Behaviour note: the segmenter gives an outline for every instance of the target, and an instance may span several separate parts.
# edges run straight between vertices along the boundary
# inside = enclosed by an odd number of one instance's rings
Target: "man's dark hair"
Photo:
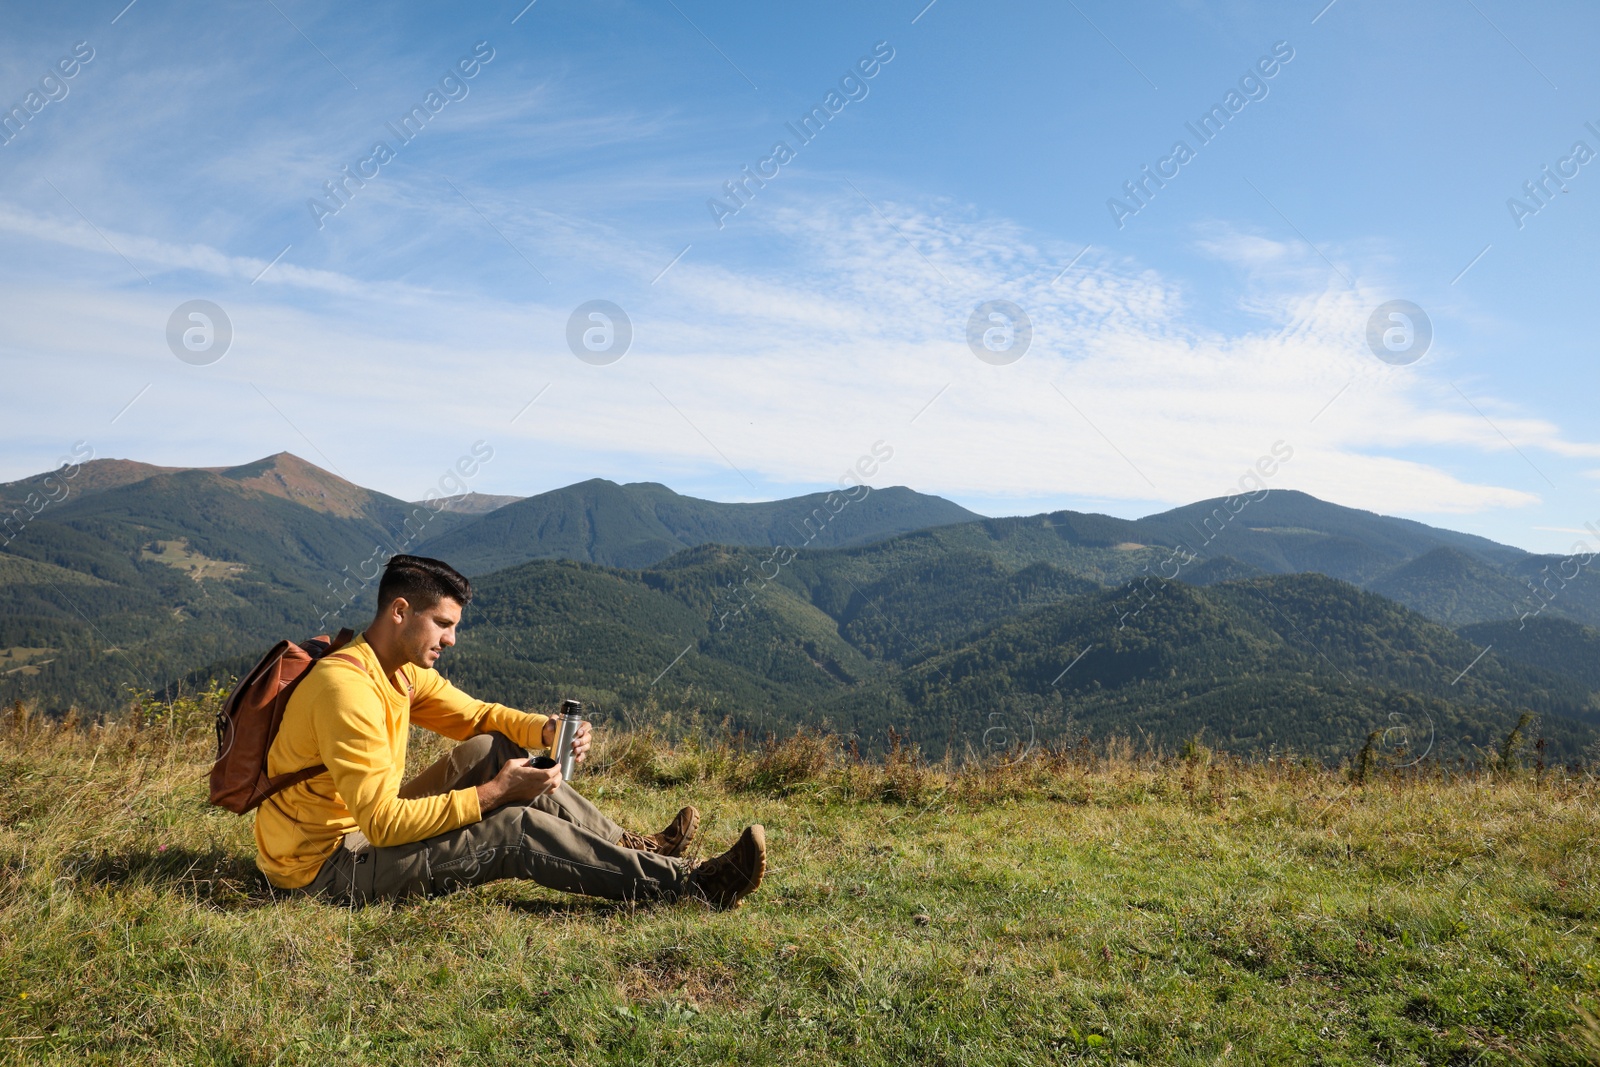
[[[380,612],[398,597],[404,597],[413,610],[425,611],[434,607],[441,599],[452,598],[465,607],[472,599],[472,587],[468,579],[446,563],[436,559],[407,555],[395,555],[388,561],[378,589],[378,608]]]

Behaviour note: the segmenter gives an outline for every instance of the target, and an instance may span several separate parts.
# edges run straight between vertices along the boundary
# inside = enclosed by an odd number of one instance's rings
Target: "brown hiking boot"
[[[738,908],[743,897],[754,891],[760,884],[766,868],[766,847],[763,827],[759,823],[746,827],[740,837],[727,852],[702,863],[691,870],[686,894],[702,900],[719,909]]]
[[[679,857],[698,828],[699,812],[694,806],[687,806],[681,810],[667,827],[655,834],[643,835],[625,829],[618,844],[631,849],[656,853],[670,857]]]

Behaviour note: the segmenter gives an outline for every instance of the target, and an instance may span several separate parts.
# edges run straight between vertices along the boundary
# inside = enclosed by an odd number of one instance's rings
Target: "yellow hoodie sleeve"
[[[481,733],[500,732],[525,748],[532,750],[545,749],[542,734],[548,716],[524,712],[502,705],[474,699],[455,687],[435,670],[411,668],[414,690],[411,698],[410,713],[412,723],[458,741]]]
[[[397,763],[388,722],[389,711],[365,671],[320,669],[305,679],[301,686],[325,690],[307,694],[326,710],[314,717],[318,750],[346,807],[372,846],[385,847],[414,842],[476,822],[482,817],[475,788],[464,788],[444,794],[404,800],[397,795],[404,768]]]

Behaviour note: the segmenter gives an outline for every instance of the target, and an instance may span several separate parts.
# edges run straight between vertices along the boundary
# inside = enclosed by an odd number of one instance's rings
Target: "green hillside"
[[[1322,501],[1297,490],[1274,490],[1260,500],[1247,497],[1203,501],[1137,520],[1134,526],[1141,535],[1132,539],[1167,544],[1185,543],[1205,556],[1226,555],[1269,572],[1314,571],[1362,585],[1399,564],[1441,547],[1454,547],[1501,567],[1525,557],[1526,552],[1482,538]]]
[[[1581,555],[1564,557],[1529,555],[1508,566],[1506,571],[1521,585],[1517,606],[1511,616],[1518,619],[1541,617],[1565,618],[1600,628],[1600,575],[1589,558]]]
[[[373,595],[354,577],[381,546],[405,542],[407,521],[416,531],[467,520],[462,516],[432,513],[345,482],[285,453],[240,468],[146,472],[115,460],[84,463],[79,475],[94,492],[76,492],[42,510],[0,553],[0,647],[46,647],[53,650],[51,664],[0,676],[0,698],[45,696],[59,706],[71,702],[90,712],[122,706],[128,688],[158,689],[194,669],[221,662],[236,670],[284,634],[304,635],[343,624],[356,597]]]
[[[953,646],[972,633],[1039,606],[1100,589],[1097,584],[1048,563],[1033,564],[1011,572],[988,557],[972,551],[955,551],[935,560],[905,566],[856,590],[838,615],[842,635],[866,654],[903,665],[922,659],[933,650]]]
[[[1501,659],[1519,662],[1570,678],[1589,688],[1600,691],[1600,630],[1565,619],[1550,617],[1541,617],[1518,621],[1502,621],[1463,626],[1458,631],[1462,637],[1481,647],[1490,648],[1490,654]]]
[[[874,667],[838,635],[834,622],[788,590],[771,590],[737,627],[716,631],[705,606],[735,564],[726,556],[704,563],[689,576],[620,571],[568,561],[534,562],[483,578],[462,624],[458,646],[440,666],[454,681],[476,695],[519,706],[548,706],[564,695],[585,699],[597,715],[622,716],[653,700],[664,707],[697,707],[714,721],[727,716],[733,728],[757,732],[786,730],[804,719],[809,708],[840,693]]]
[[[1213,556],[1186,569],[1180,573],[1179,579],[1191,585],[1212,585],[1223,581],[1240,580],[1264,576],[1266,572],[1258,567],[1243,563],[1226,556]]]
[[[1403,564],[1372,582],[1368,588],[1447,625],[1458,626],[1516,616],[1527,593],[1525,586],[1514,578],[1459,549],[1443,547]]]
[[[451,561],[460,571],[475,576],[535,559],[571,559],[622,567],[646,567],[688,547],[709,543],[755,546],[838,546],[880,539],[894,534],[972,520],[975,514],[950,502],[897,486],[855,495],[819,493],[780,501],[753,503],[721,503],[682,496],[657,483],[617,484],[603,479],[594,479],[505,505],[469,525],[425,541],[422,551]]]
[[[1197,734],[1232,752],[1294,751],[1333,761],[1351,754],[1377,729],[1392,748],[1408,744],[1416,757],[1475,758],[1522,708],[1536,713],[1553,757],[1574,758],[1593,739],[1597,697],[1586,684],[1534,665],[1487,659],[1474,665],[1478,646],[1391,601],[1321,575],[1286,575],[1198,587],[1179,582],[1102,589],[1042,564],[1007,573],[988,558],[956,551],[936,561],[911,560],[874,577],[860,572],[889,551],[882,546],[811,554],[729,614],[727,588],[761,558],[747,550],[699,548],[648,572],[621,571],[567,562],[536,562],[486,576],[444,668],[464,689],[505,702],[545,706],[564,694],[588,698],[600,714],[629,716],[641,707],[700,709],[703,717],[757,734],[825,720],[874,750],[893,728],[931,750],[978,754],[1010,740],[1135,732],[1173,750]]]
[[[1570,759],[1596,734],[1585,721],[1600,706],[1585,685],[1523,665],[1484,664],[1455,682],[1479,650],[1452,632],[1381,598],[1319,575],[1293,575],[1196,588],[1173,582],[1151,595],[1135,586],[1075,599],[1004,624],[963,647],[933,658],[895,681],[893,710],[915,710],[927,744],[971,743],[974,723],[992,722],[1048,738],[1082,731],[1096,737],[1131,731],[1174,749],[1196,734],[1229,751],[1291,750],[1333,760],[1356,749],[1372,730],[1394,731],[1387,740],[1451,760],[1488,743],[1512,709],[1526,707],[1544,715],[1539,728]],[[855,719],[862,733],[881,728],[883,715],[867,700]]]
[[[981,533],[982,548],[1014,562],[1051,561],[1112,584],[1148,572],[1172,576],[1174,551],[1195,556],[1176,576],[1187,582],[1203,585],[1256,574],[1317,573],[1345,580],[1403,603],[1436,621],[1454,626],[1539,613],[1600,626],[1600,577],[1571,559],[1534,555],[1478,537],[1332,504],[1299,492],[1274,490],[1264,499],[1230,498],[1205,501],[1133,521],[1065,513],[1025,519],[990,520],[960,529]],[[1125,549],[1104,559],[1101,567],[1091,569],[1077,552],[1118,547]],[[1041,535],[1059,531],[1062,544]]]
[[[659,485],[592,482],[489,510],[434,511],[363,489],[285,453],[238,467],[172,470],[110,460],[83,463],[72,495],[43,509],[0,554],[0,696],[99,713],[124,705],[129,689],[166,690],[242,673],[273,640],[361,624],[371,615],[377,566],[392,548],[486,559],[555,555],[478,575],[479,595],[443,668],[470,691],[512,704],[541,707],[570,694],[629,724],[711,722],[759,735],[827,721],[873,751],[893,728],[932,749],[979,755],[1028,739],[1135,731],[1171,749],[1196,737],[1237,752],[1301,751],[1332,761],[1349,755],[1377,729],[1388,746],[1470,759],[1522,708],[1536,713],[1553,757],[1572,758],[1592,736],[1595,678],[1566,665],[1586,647],[1568,628],[1538,626],[1492,655],[1437,623],[1514,618],[1526,574],[1544,575],[1543,622],[1556,622],[1597,602],[1587,571],[1557,583],[1546,560],[1469,537],[1335,506],[1295,493],[1204,503],[1135,521],[1072,512],[979,521],[947,502],[896,488],[847,502],[822,496],[757,504],[718,504],[681,496]],[[1322,575],[1344,572],[1392,600]],[[654,560],[616,568],[590,559]]]

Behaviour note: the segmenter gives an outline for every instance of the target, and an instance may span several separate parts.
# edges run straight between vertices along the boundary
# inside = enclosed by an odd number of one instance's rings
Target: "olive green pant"
[[[495,809],[478,822],[416,842],[374,848],[359,830],[346,834],[342,845],[324,864],[314,880],[300,891],[333,902],[356,904],[442,894],[506,878],[530,879],[549,888],[617,900],[675,899],[686,888],[686,862],[617,845],[624,830],[564,782],[555,792]],[[399,797],[410,799],[483,784],[493,779],[507,759],[529,756],[527,751],[500,733],[473,736],[400,787]]]

